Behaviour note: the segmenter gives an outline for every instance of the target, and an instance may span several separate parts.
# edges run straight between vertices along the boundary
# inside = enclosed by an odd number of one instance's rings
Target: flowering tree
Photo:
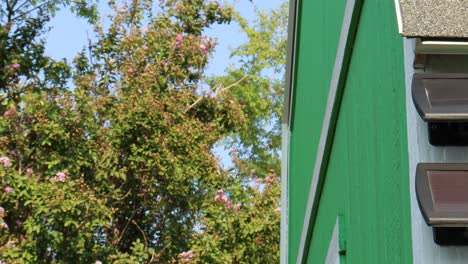
[[[49,18],[65,1],[24,1],[25,5],[17,5],[18,1],[8,1],[0,6],[1,29],[0,72],[1,109],[0,127],[0,260],[15,263],[155,263],[198,262],[221,263],[259,262],[274,263],[278,255],[266,258],[277,247],[279,234],[278,175],[273,171],[258,176],[244,157],[233,150],[231,154],[236,167],[224,171],[212,151],[213,146],[227,135],[239,134],[248,122],[248,113],[239,96],[228,88],[244,79],[240,78],[231,82],[205,83],[202,78],[216,41],[203,34],[204,29],[215,23],[229,23],[234,15],[232,8],[216,1],[189,0],[145,1],[135,0],[121,3],[108,2],[113,11],[106,27],[95,24],[96,41],[75,57],[72,67],[64,61],[54,61],[43,54],[44,44],[40,39]],[[77,14],[95,21],[95,9],[85,1],[71,1]],[[22,20],[13,19],[12,11],[22,15]],[[74,84],[73,89],[67,86],[70,76]],[[229,241],[239,246],[226,247]],[[255,246],[247,249],[248,242]]]
[[[280,221],[280,188],[279,184],[280,166],[280,143],[283,93],[286,55],[287,25],[288,3],[284,2],[281,6],[272,11],[256,10],[257,19],[251,23],[236,13],[235,20],[240,26],[242,31],[247,37],[247,41],[232,51],[231,57],[237,60],[236,64],[227,70],[225,76],[211,77],[209,83],[227,88],[232,82],[237,84],[225,92],[231,96],[242,106],[241,111],[247,118],[237,129],[229,133],[223,142],[229,149],[234,166],[226,172],[228,176],[224,178],[223,187],[214,199],[218,206],[207,206],[201,218],[201,229],[197,234],[194,250],[203,263],[279,263]]]

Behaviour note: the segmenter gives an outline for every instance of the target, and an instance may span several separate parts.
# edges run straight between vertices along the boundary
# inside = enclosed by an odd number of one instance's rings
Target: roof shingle
[[[402,24],[402,35],[409,37],[447,38],[468,38],[468,0],[399,0]]]

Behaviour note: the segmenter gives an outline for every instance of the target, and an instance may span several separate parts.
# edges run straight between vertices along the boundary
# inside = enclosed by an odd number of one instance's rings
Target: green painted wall
[[[321,126],[324,113],[327,95],[338,43],[345,4],[345,0],[323,1],[309,1],[299,3],[300,14],[298,18],[300,34],[298,37],[296,73],[296,84],[294,94],[295,106],[292,113],[293,122],[291,128],[290,151],[290,158],[291,162],[289,184],[289,238],[289,263],[295,263],[296,261],[302,227],[312,173],[321,130]]]
[[[337,126],[332,152],[309,251],[308,263],[324,263],[334,225],[339,213],[344,213],[347,243],[346,263],[412,263],[412,257],[408,164],[403,53],[402,39],[398,34],[393,1],[383,0],[371,0],[364,3]],[[332,4],[324,1],[303,1],[301,9],[297,74],[290,153],[289,242],[289,263],[295,263],[309,187],[314,164],[331,73],[335,56],[342,19],[345,1],[336,1]]]

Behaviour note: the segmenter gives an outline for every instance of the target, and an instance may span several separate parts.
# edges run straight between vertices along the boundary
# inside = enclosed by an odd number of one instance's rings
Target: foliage
[[[280,209],[278,204],[280,195],[278,176],[271,173],[262,178],[257,178],[253,171],[245,173],[245,163],[239,159],[236,152],[231,153],[238,169],[232,171],[223,183],[226,189],[221,189],[215,197],[204,206],[204,213],[200,220],[195,242],[192,250],[197,253],[198,262],[203,263],[279,263],[280,215]]]
[[[12,263],[158,263],[185,262],[222,263],[274,263],[277,259],[279,237],[278,176],[275,168],[268,170],[262,164],[262,173],[257,175],[243,153],[231,152],[235,167],[224,171],[212,151],[213,146],[228,135],[241,140],[247,147],[259,143],[246,135],[246,128],[264,124],[247,118],[256,111],[258,120],[267,120],[272,115],[260,116],[257,106],[242,101],[244,91],[256,78],[245,79],[237,85],[239,70],[233,70],[229,76],[203,83],[204,72],[216,42],[202,32],[215,23],[229,23],[234,15],[232,7],[213,1],[187,0],[108,2],[114,13],[108,17],[109,26],[95,25],[96,41],[76,56],[71,67],[66,61],[55,61],[44,55],[44,42],[40,38],[47,30],[47,22],[60,7],[69,6],[80,16],[96,22],[95,7],[87,1],[12,1],[0,5],[1,32],[0,45],[0,95],[2,115],[0,121],[0,259]],[[277,151],[274,147],[263,151],[277,157]],[[256,75],[262,71],[245,68],[249,75]],[[67,87],[71,76],[74,88]],[[260,98],[251,98],[251,103]]]
[[[71,5],[71,9],[79,16],[94,22],[97,16],[96,6],[93,1],[89,1],[81,0],[77,1],[63,0],[5,0],[0,3],[0,70],[0,89],[9,94],[6,100],[12,101],[18,103],[23,92],[28,89],[61,88],[65,88],[66,81],[70,76],[70,68],[64,60],[60,61],[55,61],[44,54],[44,41],[41,36],[48,31],[47,23],[55,13],[65,6]],[[18,86],[20,80],[26,82]]]
[[[242,112],[247,118],[237,129],[231,132],[224,141],[230,153],[234,166],[227,171],[228,175],[225,179],[223,193],[227,193],[227,201],[216,207],[206,205],[199,234],[194,248],[203,263],[279,263],[280,221],[280,209],[279,205],[280,193],[279,179],[280,171],[280,144],[284,75],[287,33],[287,18],[288,6],[286,2],[277,9],[269,12],[256,9],[257,19],[251,24],[237,13],[235,17],[247,39],[245,43],[233,50],[232,57],[238,61],[226,71],[226,75],[209,78],[210,84],[229,88],[231,83],[237,83],[225,92],[236,99],[242,107]]]
[[[257,18],[252,24],[237,13],[235,17],[243,32],[247,37],[247,41],[233,50],[231,56],[236,63],[229,68],[226,75],[209,79],[212,84],[219,83],[226,85],[245,77],[240,83],[227,92],[238,100],[243,107],[243,112],[248,118],[238,130],[231,134],[226,144],[240,151],[240,155],[259,175],[266,175],[272,170],[276,175],[280,175],[280,167],[279,154],[281,146],[281,124],[283,104],[283,93],[286,56],[288,3],[285,2],[275,10],[268,11],[256,9]]]

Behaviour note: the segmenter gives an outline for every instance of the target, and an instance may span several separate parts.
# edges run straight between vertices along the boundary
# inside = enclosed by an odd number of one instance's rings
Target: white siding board
[[[339,218],[337,218],[332,235],[330,242],[326,259],[325,263],[328,264],[340,264],[340,260],[339,249],[340,251],[339,244]]]

